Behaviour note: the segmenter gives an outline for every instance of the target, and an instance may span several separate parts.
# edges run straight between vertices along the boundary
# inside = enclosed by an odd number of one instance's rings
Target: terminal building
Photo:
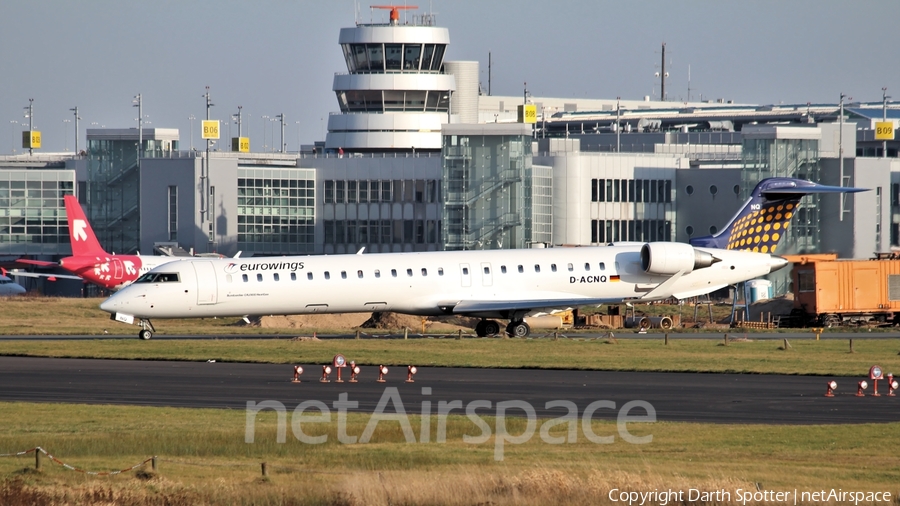
[[[840,105],[764,106],[718,101],[693,103],[621,100],[485,95],[478,84],[478,62],[446,60],[451,35],[429,14],[402,19],[392,13],[388,21],[340,29],[339,48],[348,70],[333,77],[338,110],[329,117],[327,137],[313,149],[295,153],[183,150],[178,129],[87,129],[87,148],[79,154],[0,155],[0,262],[22,257],[51,260],[70,254],[62,195],[76,193],[107,252],[149,254],[182,249],[188,252],[251,255],[325,254],[578,246],[623,241],[680,241],[717,232],[735,213],[761,178],[776,176],[800,177],[825,184],[864,187],[872,191],[844,196],[806,197],[778,253],[835,252],[845,258],[867,258],[900,245],[900,141],[875,139],[875,126],[885,116],[896,130],[900,111],[880,103]],[[527,102],[537,112],[535,123],[519,122],[519,107]]]

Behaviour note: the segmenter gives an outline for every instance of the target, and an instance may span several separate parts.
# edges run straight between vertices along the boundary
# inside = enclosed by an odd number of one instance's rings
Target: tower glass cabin
[[[396,7],[391,10],[389,23],[358,24],[354,27],[341,29],[339,40],[349,73],[337,73],[332,84],[341,110],[329,116],[326,149],[350,152],[372,152],[421,150],[438,152],[441,147],[441,125],[450,122],[452,114],[450,100],[455,89],[455,77],[444,72],[444,55],[449,42],[449,31],[445,28],[435,27],[433,15],[411,16],[412,21],[401,22]]]

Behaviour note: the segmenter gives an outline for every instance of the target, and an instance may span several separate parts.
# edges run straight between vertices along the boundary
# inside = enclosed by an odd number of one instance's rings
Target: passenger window
[[[397,277],[397,271],[396,269],[392,269],[391,272],[392,277]]]
[[[570,271],[570,272],[574,270],[574,267],[572,263],[568,263],[567,266],[568,271]]]
[[[482,269],[484,270],[484,274],[490,274],[490,270],[489,267],[486,266]]]
[[[469,271],[467,267],[464,267],[462,270],[463,275],[468,275],[469,273]]]
[[[263,280],[263,276],[260,272],[258,275],[257,273],[257,280],[258,282],[262,282]]]
[[[358,270],[358,278],[362,279],[364,277],[363,272],[362,270]]]
[[[380,270],[376,269],[374,272],[375,279],[376,278],[380,278]]]
[[[585,263],[585,266],[584,264],[585,271],[590,271],[590,265],[589,263]]]
[[[519,273],[523,273],[524,271],[524,269],[522,265],[518,265],[517,269]]]
[[[280,277],[279,273],[274,273],[273,276],[275,282],[280,281]]]
[[[312,272],[308,272],[307,275],[308,280],[313,280],[313,274]]]
[[[505,265],[502,265],[501,268],[501,273],[505,274],[507,273],[507,269]]]
[[[426,268],[422,268],[421,271],[423,277],[426,276],[427,276],[427,270]]]
[[[438,274],[439,276],[443,276],[444,275],[444,271],[442,267],[439,267],[438,270]]]
[[[346,271],[341,271],[341,278],[343,279],[347,279],[347,275]]]
[[[331,279],[330,278],[330,273],[329,271],[325,271],[324,274],[324,278],[327,280]]]
[[[296,281],[297,279],[296,273],[292,272],[290,276],[291,280],[292,281]]]
[[[539,264],[535,264],[534,268],[536,273],[539,273],[540,271],[540,266]]]
[[[413,270],[410,268],[408,268],[407,271],[407,275],[410,277],[414,276],[413,275]]]
[[[605,264],[604,262],[600,262],[599,265],[600,270],[603,271],[605,270]]]
[[[249,280],[248,276],[247,274],[243,274],[242,277],[243,282],[248,282]]]
[[[555,264],[551,264],[551,271],[553,272],[557,272],[557,265]]]

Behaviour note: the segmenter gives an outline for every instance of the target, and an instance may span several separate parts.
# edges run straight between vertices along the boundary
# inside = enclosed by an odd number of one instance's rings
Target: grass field
[[[612,444],[596,444],[586,440],[579,423],[576,443],[548,444],[536,435],[522,445],[506,444],[503,462],[494,460],[494,438],[480,444],[464,443],[462,435],[479,435],[479,428],[465,416],[448,418],[446,443],[407,443],[397,422],[380,422],[369,444],[338,444],[336,422],[302,427],[308,435],[329,435],[326,444],[302,444],[288,430],[286,443],[276,443],[276,416],[270,411],[257,415],[254,444],[245,443],[246,417],[244,411],[133,407],[0,403],[4,422],[0,428],[0,453],[41,446],[68,465],[98,471],[126,468],[156,454],[159,458],[159,473],[133,472],[111,477],[87,477],[44,460],[41,472],[33,472],[34,456],[0,458],[0,475],[7,477],[6,491],[24,496],[38,490],[50,497],[82,498],[71,503],[89,503],[83,498],[113,496],[113,504],[580,504],[606,503],[609,489],[650,490],[654,488],[756,490],[756,483],[768,490],[815,490],[840,486],[845,490],[891,490],[896,497],[900,472],[900,424],[836,426],[756,426],[673,423],[631,424],[628,431],[638,436],[653,435],[652,443],[634,445],[617,438]],[[367,415],[349,414],[346,433],[360,436],[369,420]],[[616,435],[615,423],[596,421],[591,428],[597,435]],[[525,431],[525,420],[507,420],[508,433],[516,435]],[[411,427],[419,435],[420,417],[410,416]],[[550,430],[550,436],[565,436],[565,425]],[[261,462],[270,466],[268,479],[261,476]],[[495,420],[484,417],[492,428]],[[436,424],[432,419],[432,442]]]
[[[0,355],[169,360],[207,360],[273,363],[330,363],[333,356],[339,352],[363,365],[402,365],[472,367],[587,369],[626,371],[658,371],[764,373],[842,376],[861,376],[874,364],[879,364],[887,371],[900,371],[900,339],[854,340],[855,353],[849,353],[848,341],[841,340],[801,340],[793,342],[790,350],[782,351],[782,341],[737,341],[725,346],[718,340],[673,339],[665,346],[662,339],[652,340],[618,339],[615,345],[604,339],[581,340],[464,339],[321,340],[317,341],[279,340],[187,340],[145,341],[128,340],[67,341],[0,341]]]

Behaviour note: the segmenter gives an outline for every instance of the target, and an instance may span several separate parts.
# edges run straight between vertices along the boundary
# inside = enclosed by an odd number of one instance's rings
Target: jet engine
[[[679,272],[688,273],[696,269],[708,267],[721,260],[706,252],[695,249],[690,244],[666,242],[651,242],[643,245],[640,256],[642,269],[649,274],[672,275]]]

